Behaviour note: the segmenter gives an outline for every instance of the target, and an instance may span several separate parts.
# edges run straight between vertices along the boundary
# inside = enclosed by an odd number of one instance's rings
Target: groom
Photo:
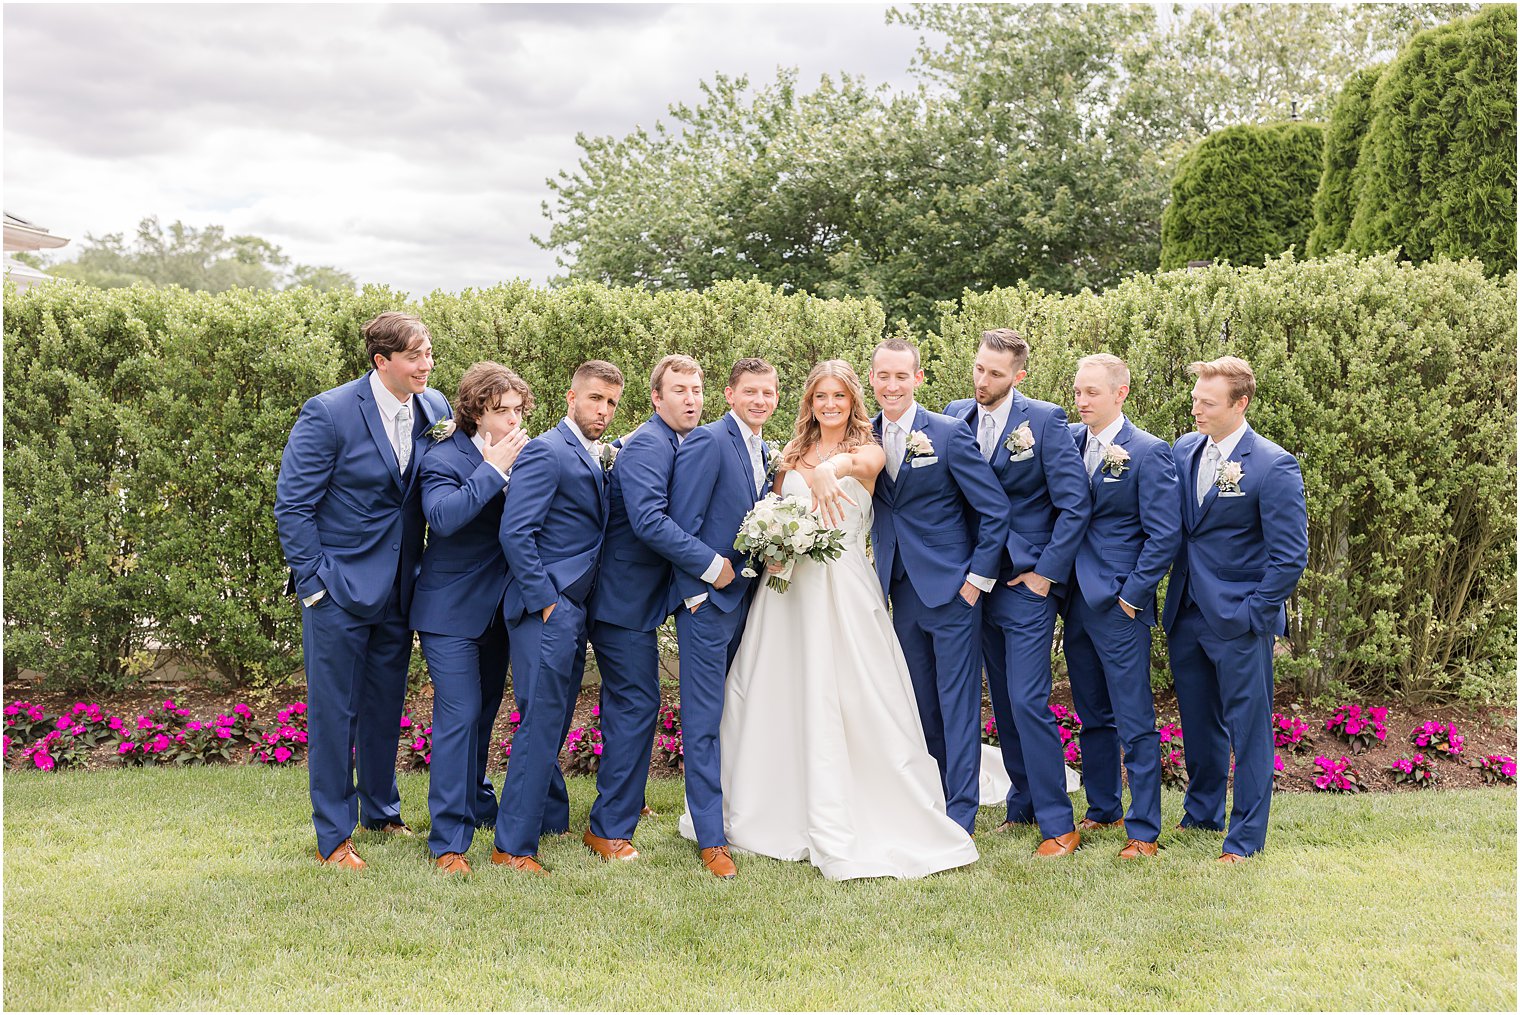
[[[291,587],[302,603],[302,648],[308,687],[309,779],[319,861],[350,870],[365,868],[350,839],[356,823],[394,834],[411,834],[401,819],[395,760],[413,638],[408,617],[422,551],[424,524],[420,497],[418,440],[432,424],[451,415],[445,396],[426,384],[433,365],[429,330],[417,316],[389,310],[366,323],[362,329],[371,370],[361,377],[308,399],[293,427],[281,461],[274,511],[281,547],[291,570]]]
[[[746,358],[734,363],[724,395],[731,411],[715,422],[691,430],[676,455],[669,510],[676,525],[699,542],[704,553],[674,558],[673,588],[682,601],[676,612],[687,806],[704,867],[723,880],[737,876],[725,834],[721,786],[719,733],[728,670],[740,643],[755,583],[735,573],[745,557],[732,546],[743,519],[765,492],[770,456],[760,431],[778,406],[778,372],[763,359]]]
[[[566,396],[567,415],[557,426],[529,442],[515,463],[501,518],[500,539],[509,572],[502,605],[507,626],[515,702],[522,718],[502,788],[492,863],[536,874],[547,873],[535,858],[551,790],[562,785],[557,759],[567,731],[583,668],[586,637],[586,604],[595,586],[607,511],[608,463],[599,440],[612,419],[623,390],[623,376],[615,365],[593,359],[577,368]],[[556,798],[556,808],[564,814],[564,802]]]
[[[879,580],[891,603],[893,624],[908,666],[928,748],[940,768],[948,816],[972,834],[979,803],[981,655],[979,649],[982,595],[992,589],[1008,527],[1008,505],[966,426],[959,420],[926,410],[915,402],[914,391],[925,380],[917,348],[899,338],[880,342],[871,358],[870,382],[881,410],[873,420],[873,431],[886,451],[886,466],[873,495],[875,510],[871,534]]]

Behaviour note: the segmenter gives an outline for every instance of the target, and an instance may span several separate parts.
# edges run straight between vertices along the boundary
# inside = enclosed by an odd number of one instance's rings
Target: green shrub
[[[1322,172],[1313,203],[1314,225],[1309,237],[1307,251],[1310,256],[1322,256],[1342,249],[1356,208],[1360,179],[1357,169],[1360,149],[1370,122],[1372,92],[1387,65],[1378,65],[1354,74],[1341,92],[1326,129]]]
[[[1345,247],[1367,253],[1402,248],[1403,256],[1419,263],[1439,256],[1480,258],[1492,274],[1510,271],[1516,264],[1516,11],[1513,5],[1494,5],[1473,16],[1416,35],[1377,82],[1371,97],[1370,123],[1359,155],[1357,201]]]
[[[1021,330],[1033,347],[1026,393],[1070,407],[1070,383],[1076,359],[1091,352],[1108,351],[1127,359],[1134,379],[1126,410],[1138,425],[1170,441],[1191,429],[1188,362],[1232,353],[1249,359],[1258,374],[1258,397],[1247,413],[1254,428],[1299,456],[1309,507],[1310,560],[1289,610],[1291,657],[1279,661],[1278,674],[1310,694],[1346,685],[1369,692],[1513,700],[1515,663],[1516,275],[1487,280],[1478,262],[1437,262],[1418,268],[1383,257],[1362,261],[1344,253],[1324,261],[1271,260],[1262,268],[1224,267],[1130,278],[1105,294],[1062,297],[1021,287],[967,295],[960,311],[947,304],[940,334],[930,344],[932,378],[920,401],[936,407],[969,391],[970,367],[981,330],[1007,326]]]
[[[1226,261],[1241,265],[1261,265],[1265,260],[1289,251],[1303,255],[1313,221],[1312,204],[1322,170],[1324,130],[1318,123],[1286,122],[1273,124],[1233,126],[1207,136],[1182,157],[1172,182],[1170,201],[1162,216],[1161,268],[1179,268],[1194,260]]]

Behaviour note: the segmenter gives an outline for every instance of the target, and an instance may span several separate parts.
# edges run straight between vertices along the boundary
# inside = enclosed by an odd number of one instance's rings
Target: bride
[[[979,854],[965,831],[948,817],[937,767],[927,748],[904,657],[896,639],[879,584],[866,557],[865,539],[871,525],[871,491],[886,459],[870,428],[860,383],[848,362],[833,360],[818,363],[808,375],[792,439],[784,450],[773,491],[808,498],[825,521],[845,532],[843,556],[828,565],[798,558],[786,593],[760,587],[727,680],[720,734],[725,828],[730,844],[742,850],[786,860],[809,860],[830,880],[883,876],[913,878],[975,862]]]

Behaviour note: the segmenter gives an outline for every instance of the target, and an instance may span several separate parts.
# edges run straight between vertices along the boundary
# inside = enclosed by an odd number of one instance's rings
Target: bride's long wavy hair
[[[828,377],[839,380],[851,394],[851,405],[844,438],[838,450],[848,452],[863,446],[876,443],[866,411],[862,386],[855,372],[848,362],[837,358],[817,363],[807,376],[798,409],[793,437],[783,450],[781,469],[794,469],[807,452],[817,445],[821,437],[821,427],[812,411],[812,399],[820,382]]]

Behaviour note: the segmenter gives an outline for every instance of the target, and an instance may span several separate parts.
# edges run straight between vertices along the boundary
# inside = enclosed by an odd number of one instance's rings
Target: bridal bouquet
[[[810,509],[806,500],[793,496],[782,496],[772,493],[757,503],[744,518],[733,547],[748,555],[750,561],[741,573],[745,577],[757,577],[760,568],[773,564],[781,568],[779,573],[767,575],[767,586],[784,593],[789,586],[795,560],[802,555],[822,564],[836,559],[842,554],[843,530],[825,526]]]

